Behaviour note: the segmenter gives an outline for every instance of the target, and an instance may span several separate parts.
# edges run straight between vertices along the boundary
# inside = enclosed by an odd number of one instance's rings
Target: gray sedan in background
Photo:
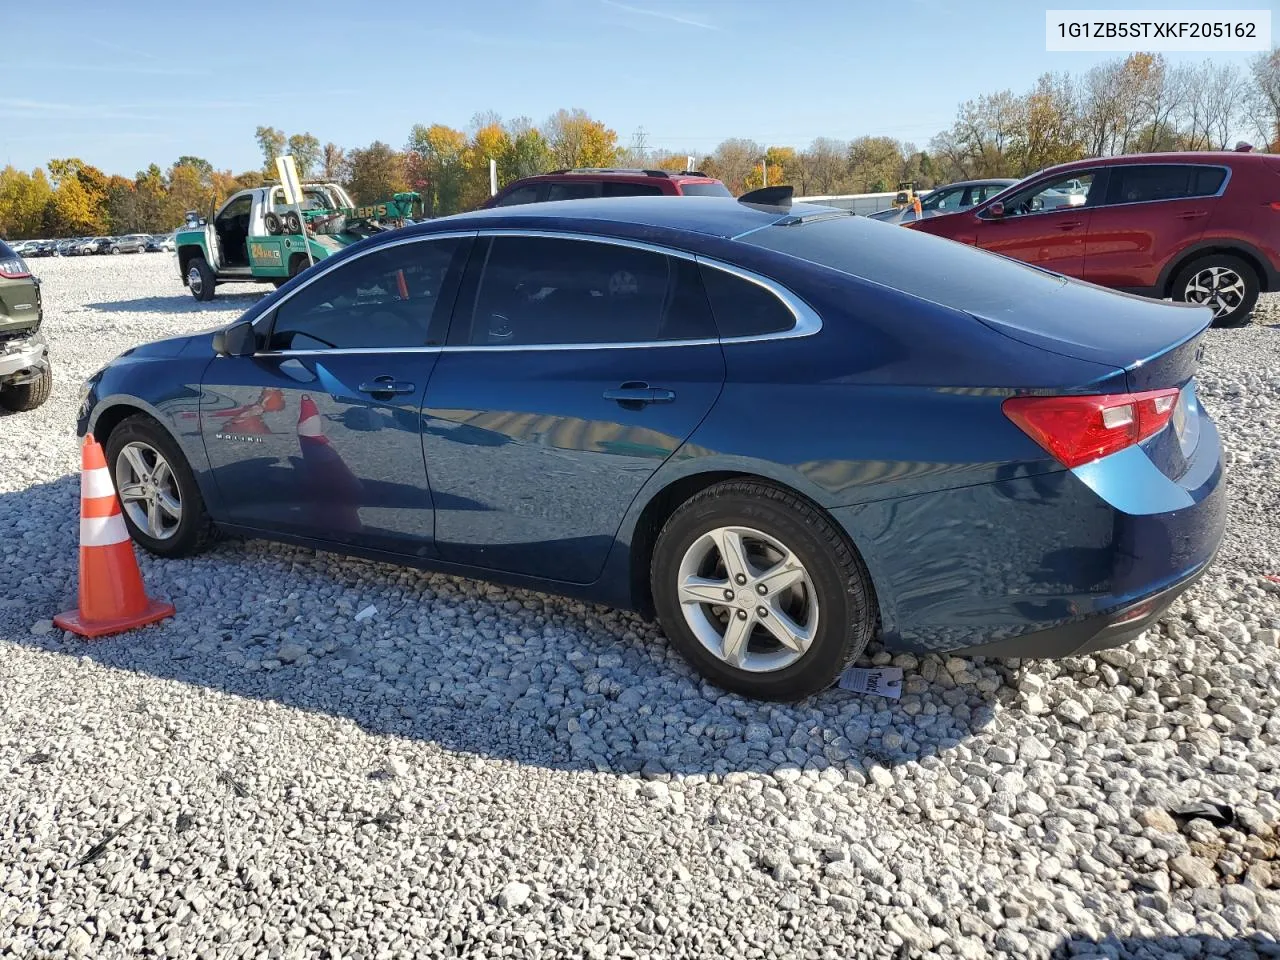
[[[921,219],[963,211],[993,197],[1018,181],[1007,178],[988,179],[958,182],[936,188],[921,200]],[[871,219],[894,223],[916,221],[917,216],[912,208],[908,207],[881,211],[870,215]]]

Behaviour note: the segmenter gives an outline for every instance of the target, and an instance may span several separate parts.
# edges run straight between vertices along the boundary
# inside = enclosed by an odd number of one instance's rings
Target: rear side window
[[[603,197],[637,196],[654,196],[663,194],[662,189],[652,184],[644,184],[629,182],[604,182],[603,187]]]
[[[455,323],[449,342],[458,344],[508,346],[641,343],[660,341],[715,338],[715,326],[700,287],[696,263],[622,245],[556,238],[501,236],[492,240],[487,253],[478,254],[471,270],[479,270],[478,290],[468,330]]]
[[[414,347],[427,345],[431,321],[437,310],[451,310],[461,262],[470,239],[444,238],[394,245],[342,263],[299,290],[276,309],[270,341],[271,350],[309,350]]]
[[[1207,196],[1215,194],[1222,185],[1226,174],[1222,168],[1194,165],[1154,164],[1150,165],[1118,165],[1111,168],[1106,204],[1113,205]]]
[[[597,181],[566,181],[564,182],[555,182],[550,184],[547,196],[548,201],[595,198],[601,196],[601,184]]]
[[[796,318],[789,308],[771,291],[756,283],[720,269],[703,265],[701,275],[720,335],[724,339],[765,335],[787,331],[795,326]]]
[[[721,183],[698,183],[680,183],[681,195],[690,196],[732,197],[732,193]]]
[[[514,189],[496,202],[494,206],[520,205],[537,201],[539,185],[535,184]]]

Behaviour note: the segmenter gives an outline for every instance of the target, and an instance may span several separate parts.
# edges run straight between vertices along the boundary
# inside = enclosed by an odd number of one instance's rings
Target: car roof
[[[841,215],[849,212],[813,204],[796,203],[789,208],[767,208],[745,204],[729,197],[701,197],[643,196],[633,197],[577,199],[488,208],[436,219],[406,229],[426,233],[446,229],[479,229],[499,227],[514,227],[550,229],[559,226],[600,225],[600,233],[607,233],[606,225],[613,224],[655,228],[727,239],[773,224],[788,217],[820,214]]]
[[[640,181],[663,180],[678,182],[720,182],[715,178],[699,172],[687,171],[681,172],[618,168],[581,168],[555,171],[533,175],[517,180],[511,185],[568,179],[592,179],[596,178]]]
[[[1045,168],[1035,174],[1054,173],[1063,173],[1096,167],[1138,164],[1169,164],[1180,163],[1218,165],[1230,165],[1243,162],[1260,162],[1269,155],[1253,152],[1229,151],[1185,151],[1179,152],[1127,154],[1117,156],[1088,158]]]

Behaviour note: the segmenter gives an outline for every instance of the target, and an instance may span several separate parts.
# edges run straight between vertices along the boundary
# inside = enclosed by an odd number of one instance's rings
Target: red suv
[[[906,227],[974,245],[1072,277],[1131,293],[1208,305],[1214,309],[1214,326],[1234,326],[1246,322],[1260,292],[1280,289],[1280,157],[1244,152],[1201,152],[1131,155],[1079,161],[1042,170],[968,211],[907,223]]]
[[[731,193],[721,181],[696,171],[676,173],[658,170],[594,168],[557,171],[516,180],[484,203],[483,207],[505,206],[535,202],[602,197],[653,195],[732,197]]]

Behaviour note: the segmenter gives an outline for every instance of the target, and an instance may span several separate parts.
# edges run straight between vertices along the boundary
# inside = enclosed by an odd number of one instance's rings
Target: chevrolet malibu
[[[1224,531],[1224,488],[1218,431],[1197,401],[1194,376],[1211,310],[1119,295],[973,248],[819,206],[712,198],[615,198],[499,208],[432,221],[367,239],[299,275],[220,330],[130,349],[86,382],[78,429],[103,441],[131,534],[146,549],[165,558],[190,555],[220,532],[266,538],[584,598],[656,615],[673,644],[713,683],[751,696],[794,700],[827,688],[877,634],[891,650],[1027,657],[1063,656],[1114,646],[1149,626],[1208,564]]]

